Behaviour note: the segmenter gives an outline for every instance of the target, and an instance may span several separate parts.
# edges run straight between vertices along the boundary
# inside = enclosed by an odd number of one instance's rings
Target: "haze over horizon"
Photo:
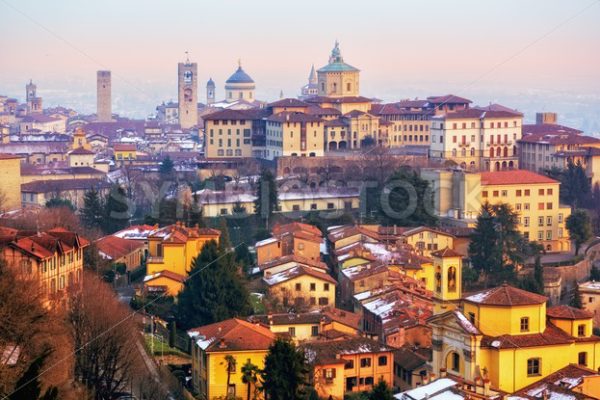
[[[46,107],[61,104],[88,114],[95,111],[95,70],[108,68],[113,74],[113,110],[122,116],[147,117],[161,101],[177,100],[176,67],[189,50],[191,60],[198,63],[200,102],[205,100],[204,84],[211,76],[217,84],[217,98],[224,98],[223,82],[236,70],[238,58],[257,84],[257,98],[268,101],[277,99],[281,90],[286,97],[295,97],[306,82],[311,64],[318,68],[325,65],[335,39],[339,40],[345,61],[361,69],[361,93],[387,101],[451,93],[471,98],[476,105],[497,102],[524,112],[530,122],[536,111],[558,111],[560,122],[581,129],[591,134],[600,132],[600,55],[598,51],[600,6],[597,1],[552,1],[523,3],[516,0],[490,3],[483,7],[475,0],[411,2],[373,1],[366,5],[356,0],[319,2],[310,0],[299,4],[288,4],[284,12],[277,1],[168,2],[135,0],[126,2],[108,1],[81,4],[71,0],[60,0],[52,2],[1,0],[0,5],[0,92],[24,101],[24,84],[33,78]]]

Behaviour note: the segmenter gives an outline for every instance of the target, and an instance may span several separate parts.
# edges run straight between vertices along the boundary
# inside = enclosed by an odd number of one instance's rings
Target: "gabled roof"
[[[537,305],[546,303],[547,297],[520,289],[507,284],[503,284],[494,288],[484,290],[464,297],[465,301],[484,305],[503,306]]]
[[[134,144],[117,143],[113,145],[114,152],[115,151],[136,151],[137,149],[136,145]]]
[[[431,96],[427,98],[427,102],[434,104],[468,104],[472,103],[472,101],[468,99],[457,96],[450,94],[446,95],[440,96]]]
[[[144,283],[147,284],[147,283],[162,277],[172,280],[179,283],[184,283],[187,278],[184,276],[168,270],[164,270],[150,275],[146,275],[144,279]]]
[[[520,398],[535,399],[583,399],[591,398],[584,394],[571,390],[583,383],[584,377],[589,376],[598,376],[597,372],[588,368],[574,364],[570,364],[530,385],[527,386],[514,393],[509,399],[513,398],[516,399]]]
[[[315,115],[302,113],[298,112],[293,112],[285,111],[273,115],[267,118],[267,121],[277,122],[281,123],[286,122],[296,122],[300,123],[313,122],[324,122],[319,117]]]
[[[551,318],[575,320],[580,319],[588,319],[593,318],[594,314],[592,312],[585,310],[572,307],[565,305],[557,305],[559,306],[554,306],[547,309],[547,316]]]
[[[301,100],[293,98],[284,98],[286,99],[281,99],[274,102],[268,104],[269,107],[309,107],[309,104]]]
[[[374,354],[393,351],[392,348],[378,341],[362,337],[356,337],[339,340],[320,342],[309,342],[301,345],[305,352],[308,363],[314,365],[325,365],[345,363],[346,361],[339,357],[344,355],[367,354]]]
[[[314,268],[318,268],[326,272],[329,269],[326,263],[319,261],[312,260],[312,259],[295,254],[289,254],[267,262],[263,263],[258,266],[261,271],[267,270],[280,265],[292,262]]]
[[[308,275],[332,284],[333,285],[337,285],[337,281],[327,273],[317,271],[312,268],[307,267],[300,265],[290,269],[267,276],[263,277],[263,281],[269,286],[274,286],[279,284],[296,278],[303,275]]]
[[[137,240],[133,240],[121,238],[113,235],[109,235],[97,240],[96,243],[98,250],[103,256],[112,260],[116,260],[144,247],[144,242]]]
[[[252,350],[267,350],[275,338],[275,335],[267,328],[259,324],[255,324],[236,318],[232,318],[227,320],[188,330],[188,334],[195,342],[195,344],[208,353],[215,352],[249,351]]]
[[[94,151],[88,150],[82,147],[79,147],[69,152],[69,154],[76,155],[95,155]]]
[[[463,255],[450,248],[446,247],[446,248],[432,252],[431,255],[435,257],[447,258],[448,257],[463,257]]]
[[[484,336],[481,341],[481,347],[501,349],[516,348],[521,348],[567,344],[575,342],[577,339],[572,337],[548,321],[544,333],[537,333],[517,335]],[[586,341],[600,341],[599,337],[586,338]]]

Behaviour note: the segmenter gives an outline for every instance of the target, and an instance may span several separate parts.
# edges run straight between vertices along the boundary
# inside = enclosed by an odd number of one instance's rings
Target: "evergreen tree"
[[[243,269],[249,272],[248,270],[254,263],[254,259],[248,248],[248,246],[244,243],[240,243],[235,249],[235,259]]]
[[[123,229],[128,225],[131,214],[130,216],[129,200],[124,189],[124,188],[114,185],[107,197],[105,204],[104,232],[110,234]]]
[[[576,281],[574,281],[573,284],[574,288],[572,294],[569,304],[572,307],[579,308],[577,309],[582,309],[583,307],[581,296],[578,285]]]
[[[490,273],[502,264],[502,255],[499,247],[497,244],[499,240],[499,235],[497,230],[492,207],[487,203],[485,203],[477,219],[476,225],[471,235],[471,241],[469,245],[469,254],[470,260],[474,268],[485,273]]]
[[[55,387],[50,387],[41,398],[41,386],[38,379],[44,362],[50,352],[44,352],[41,355],[34,359],[27,369],[19,379],[15,386],[16,390],[9,396],[10,400],[35,400],[39,399],[44,400],[54,400],[58,398],[58,394]]]
[[[278,337],[271,345],[265,359],[265,366],[262,372],[263,387],[266,397],[270,400],[285,400],[303,398],[308,370],[306,364],[304,352],[296,347],[292,341]]]
[[[561,185],[560,190],[561,200],[576,208],[584,205],[591,191],[590,182],[586,175],[585,170],[579,161],[577,163],[569,162],[566,170],[563,170],[560,176]]]
[[[438,222],[437,218],[433,212],[433,194],[429,187],[429,182],[423,179],[413,170],[409,168],[401,168],[389,178],[381,191],[377,191],[371,192],[377,195],[384,194],[380,198],[375,200],[379,206],[379,212],[382,223],[386,225],[398,224],[400,225],[419,226],[424,225],[431,226],[435,226]]]
[[[278,209],[278,192],[275,178],[270,170],[264,169],[261,173],[257,185],[256,199],[254,202],[255,214],[265,225],[268,230],[269,224],[272,219],[272,213]]]
[[[170,157],[167,155],[162,161],[159,169],[159,173],[162,179],[167,179],[171,178],[174,172],[174,164]]]
[[[224,217],[221,217],[219,223],[219,229],[221,233],[219,240],[219,248],[223,253],[228,252],[231,248],[232,244],[231,243],[227,221]]]
[[[84,226],[89,229],[99,229],[102,227],[104,214],[103,206],[98,190],[92,189],[85,193],[84,198],[84,205],[81,211],[81,220]]]
[[[538,291],[535,291],[539,294],[544,294],[544,285],[543,270],[543,266],[541,262],[541,258],[542,257],[538,256],[535,258],[534,273],[534,279],[538,287]]]
[[[368,395],[368,400],[394,400],[391,388],[388,385],[383,379],[380,379],[378,383],[374,386],[372,390]]]
[[[175,315],[179,326],[185,329],[208,324],[230,318],[248,315],[252,310],[249,299],[249,293],[237,270],[237,265],[232,257],[225,256],[215,241],[210,241],[204,245],[199,255],[193,262],[189,278],[185,281],[183,289],[179,294]]]
[[[588,241],[592,236],[591,222],[587,211],[581,210],[575,210],[566,220],[566,226],[569,232],[569,238],[575,242],[575,255],[578,255],[581,245]]]

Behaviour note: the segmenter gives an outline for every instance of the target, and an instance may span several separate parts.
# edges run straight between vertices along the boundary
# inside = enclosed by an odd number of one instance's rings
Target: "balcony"
[[[470,147],[470,142],[462,142],[457,145],[460,147]]]

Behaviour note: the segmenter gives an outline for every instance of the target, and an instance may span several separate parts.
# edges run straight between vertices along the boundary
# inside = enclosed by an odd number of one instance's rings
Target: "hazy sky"
[[[217,84],[217,97],[223,97],[223,83],[234,70],[240,57],[245,70],[257,81],[257,98],[273,101],[283,89],[285,96],[295,96],[305,82],[312,62],[317,68],[325,64],[335,40],[339,39],[345,61],[361,69],[361,94],[390,100],[435,94],[453,93],[469,96],[479,103],[516,99],[517,104],[527,96],[538,99],[532,106],[539,110],[559,107],[548,99],[575,98],[584,104],[600,102],[600,1],[582,0],[445,1],[265,0],[160,1],[156,0],[47,1],[0,0],[0,93],[24,98],[24,83],[31,77],[36,82],[46,105],[62,103],[93,112],[95,105],[95,70],[110,69],[113,73],[114,111],[126,114],[148,115],[161,100],[176,99],[176,63],[184,59],[186,49],[199,66],[200,102],[205,100],[204,82],[211,76]]]

